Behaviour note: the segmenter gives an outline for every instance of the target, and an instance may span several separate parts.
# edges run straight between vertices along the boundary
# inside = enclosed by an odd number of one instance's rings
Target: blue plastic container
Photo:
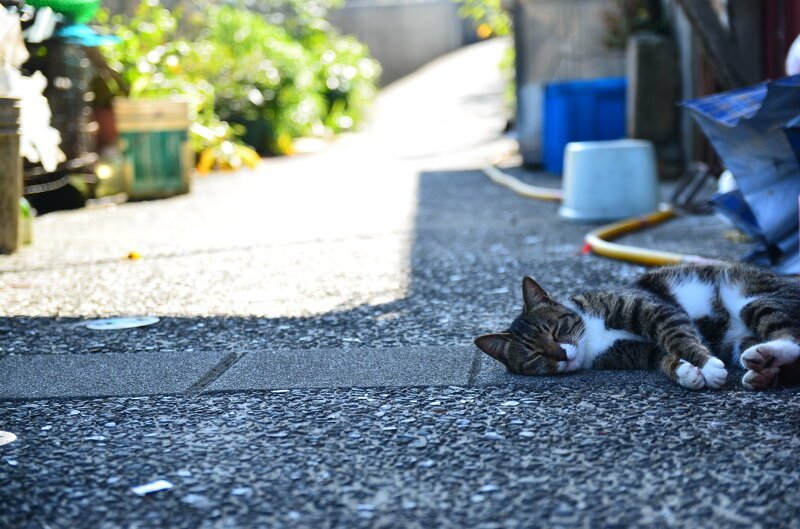
[[[626,96],[627,80],[623,78],[604,78],[588,80],[556,82],[546,85],[544,99],[543,140],[543,161],[545,169],[549,172],[560,175],[563,171],[564,149],[567,143],[578,141],[592,141],[620,139],[626,137]]]

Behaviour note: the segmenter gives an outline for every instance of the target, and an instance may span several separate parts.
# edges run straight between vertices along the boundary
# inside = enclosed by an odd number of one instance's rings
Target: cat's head
[[[530,277],[524,277],[522,286],[524,305],[522,313],[513,321],[509,329],[503,333],[489,334],[477,337],[474,342],[482,351],[504,364],[513,373],[525,375],[543,375],[569,371],[577,368],[577,344],[584,330],[583,322],[576,313],[551,298],[543,288]]]

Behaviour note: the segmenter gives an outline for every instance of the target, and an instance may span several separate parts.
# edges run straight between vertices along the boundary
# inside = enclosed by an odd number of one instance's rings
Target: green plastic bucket
[[[49,7],[58,13],[64,14],[76,23],[86,23],[91,21],[101,6],[101,0],[27,0],[27,3],[34,7],[40,8],[45,7]]]
[[[162,198],[189,192],[190,187],[190,176],[193,165],[193,153],[188,143],[189,103],[183,100],[135,100],[117,98],[114,103],[115,118],[125,159],[123,167],[125,191],[131,199]]]

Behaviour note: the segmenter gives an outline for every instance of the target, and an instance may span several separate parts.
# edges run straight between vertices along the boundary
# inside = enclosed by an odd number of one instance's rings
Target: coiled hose
[[[609,258],[650,266],[659,266],[686,263],[712,263],[721,261],[700,256],[654,250],[611,242],[618,237],[660,224],[676,216],[675,209],[669,204],[662,204],[657,211],[608,224],[592,230],[584,236],[584,252],[591,252]],[[499,169],[494,163],[483,168],[484,174],[492,181],[507,188],[524,197],[548,201],[562,201],[563,195],[561,190],[530,185]]]

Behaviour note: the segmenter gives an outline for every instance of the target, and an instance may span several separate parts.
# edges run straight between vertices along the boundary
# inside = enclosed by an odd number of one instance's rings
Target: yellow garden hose
[[[586,248],[597,254],[602,256],[650,266],[659,266],[686,263],[710,263],[719,261],[694,255],[683,254],[636,247],[610,242],[612,240],[623,235],[641,230],[661,223],[674,217],[676,212],[670,205],[662,205],[660,210],[639,216],[626,219],[602,226],[586,234],[584,238]]]
[[[535,186],[527,184],[512,176],[500,170],[494,165],[489,165],[483,168],[483,170],[487,177],[496,183],[510,189],[516,193],[526,198],[561,202],[563,194],[561,189],[550,188]]]
[[[689,255],[642,248],[610,242],[618,237],[657,225],[675,216],[675,210],[669,205],[663,204],[658,211],[626,219],[602,226],[587,233],[584,238],[584,251],[610,258],[650,266],[659,266],[686,263],[710,263],[719,261],[694,255]],[[494,182],[510,189],[523,197],[551,201],[561,201],[563,195],[561,189],[546,188],[526,184],[515,177],[498,169],[496,165],[489,165],[483,168],[484,174]]]

